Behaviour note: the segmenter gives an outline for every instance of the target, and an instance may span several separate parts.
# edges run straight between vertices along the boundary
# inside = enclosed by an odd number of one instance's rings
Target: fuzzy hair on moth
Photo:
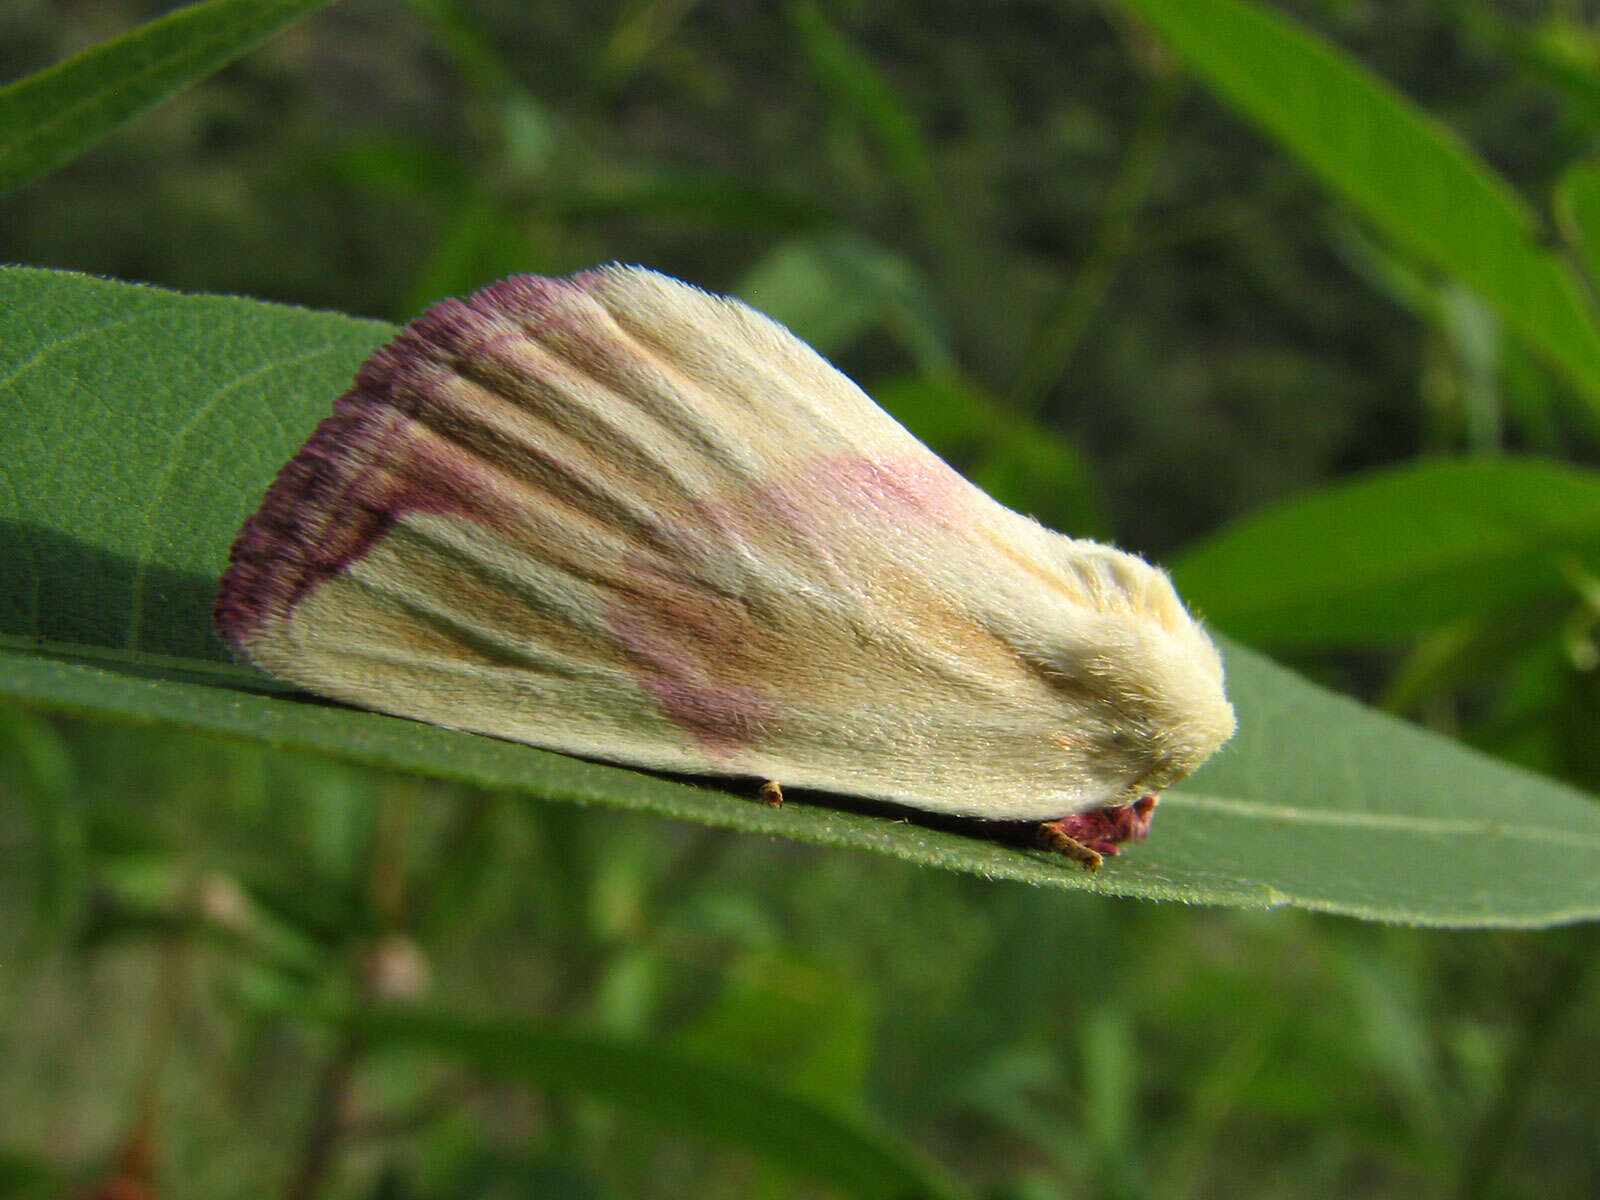
[[[648,769],[763,779],[762,798],[781,803],[781,784],[889,802],[937,814],[1030,825],[1037,843],[1090,866],[1147,833],[1158,793],[1193,773],[1234,731],[1219,655],[1160,569],[1113,547],[1056,534],[972,487],[797,336],[746,306],[646,269],[612,265],[561,278],[520,275],[431,308],[365,362],[352,386],[279,475],[236,539],[215,607],[216,627],[227,644],[269,674],[327,697],[409,718]]]

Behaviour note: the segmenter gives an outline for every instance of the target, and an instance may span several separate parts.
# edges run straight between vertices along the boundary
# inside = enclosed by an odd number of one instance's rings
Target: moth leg
[[[772,808],[782,807],[784,801],[782,789],[778,781],[772,780],[766,780],[761,783],[758,789],[758,796],[764,804]]]
[[[1124,842],[1143,840],[1148,834],[1158,800],[1157,795],[1148,795],[1129,805],[1115,805],[1073,814],[1039,825],[1040,843],[1064,854],[1092,870],[1098,867],[1103,856],[1116,856]]]
[[[1059,821],[1039,823],[1036,827],[1036,838],[1041,847],[1051,850],[1081,864],[1089,871],[1097,871],[1103,860],[1102,855],[1083,842],[1064,832],[1059,827],[1069,817]]]

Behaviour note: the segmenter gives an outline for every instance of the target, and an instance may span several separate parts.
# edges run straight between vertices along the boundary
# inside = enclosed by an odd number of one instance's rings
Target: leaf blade
[[[0,194],[12,191],[72,159],[127,121],[179,89],[201,79],[256,46],[283,27],[333,0],[211,0],[185,7],[89,49],[61,63],[0,88]]]
[[[1213,625],[1255,646],[1315,647],[1389,644],[1451,622],[1564,589],[1563,564],[1566,559],[1600,565],[1600,472],[1533,459],[1485,458],[1423,462],[1385,470],[1291,499],[1243,517],[1189,550],[1171,568],[1181,592]]]
[[[1584,268],[1591,291],[1600,286],[1600,161],[1588,160],[1572,164],[1557,182],[1555,194],[1555,212],[1564,237]]]
[[[3,445],[14,456],[0,463],[0,518],[12,556],[33,569],[0,572],[0,634],[225,662],[228,656],[209,628],[208,609],[233,536],[281,465],[327,412],[362,360],[394,331],[386,324],[231,298],[190,296],[59,272],[9,267],[0,271],[0,396],[8,415]],[[54,470],[29,469],[52,461]]]
[[[143,674],[137,664],[86,666],[0,646],[0,699],[102,719],[171,726],[552,801],[616,807],[738,831],[878,854],[909,863],[1043,886],[1093,890],[1109,895],[1250,908],[1289,906],[1392,922],[1451,927],[1534,927],[1600,917],[1600,809],[1577,791],[1511,768],[1330,694],[1247,651],[1230,648],[1228,659],[1242,731],[1194,780],[1166,796],[1153,839],[1092,874],[1055,856],[991,842],[974,835],[796,798],[775,811],[745,796],[372,713]],[[1547,859],[1535,878],[1504,873],[1518,826]]]

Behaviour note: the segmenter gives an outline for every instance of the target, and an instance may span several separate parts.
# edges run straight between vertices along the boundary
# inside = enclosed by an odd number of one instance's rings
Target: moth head
[[[1189,776],[1233,734],[1237,720],[1225,694],[1223,664],[1214,644],[1182,604],[1165,573],[1134,556],[1099,544],[1068,541],[1063,564],[1062,604],[1029,620],[1025,637],[1013,644],[1061,706],[1059,744],[1086,765],[1084,773],[1105,795],[1096,802],[1125,803],[1161,791]]]

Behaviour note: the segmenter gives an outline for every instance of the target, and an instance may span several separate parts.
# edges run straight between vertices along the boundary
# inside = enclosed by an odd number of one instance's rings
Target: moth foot
[[[1038,825],[1036,829],[1038,843],[1044,848],[1060,854],[1083,865],[1089,871],[1097,871],[1103,860],[1102,855],[1087,845],[1057,828],[1058,822],[1045,822]]]
[[[761,783],[758,789],[758,796],[764,804],[772,808],[782,807],[784,801],[783,793],[779,782],[772,780],[766,780]]]
[[[1115,805],[1073,814],[1038,825],[1038,837],[1040,844],[1057,851],[1093,870],[1099,866],[1103,856],[1119,855],[1123,843],[1141,840],[1148,835],[1158,800],[1156,795],[1148,795],[1129,805]]]

